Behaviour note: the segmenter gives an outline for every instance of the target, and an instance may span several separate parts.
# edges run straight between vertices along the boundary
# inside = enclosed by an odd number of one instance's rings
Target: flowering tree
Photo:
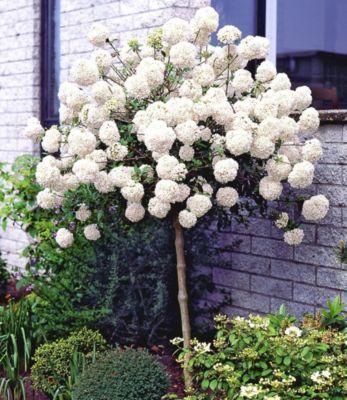
[[[36,180],[43,188],[37,198],[38,206],[45,208],[60,208],[65,196],[83,186],[104,194],[106,205],[125,204],[125,218],[136,224],[147,214],[157,218],[172,218],[175,230],[179,295],[184,345],[189,348],[190,329],[186,284],[186,267],[184,251],[183,228],[191,228],[215,205],[242,218],[255,207],[263,208],[269,200],[278,210],[277,226],[284,230],[284,241],[291,245],[299,245],[305,233],[285,211],[285,203],[281,202],[283,188],[301,189],[311,185],[314,174],[314,164],[323,152],[318,138],[303,139],[317,131],[319,124],[318,112],[310,106],[312,99],[310,89],[304,86],[291,91],[291,84],[286,74],[276,72],[276,68],[268,61],[260,62],[254,76],[245,68],[250,60],[260,60],[266,57],[269,43],[266,38],[249,36],[242,39],[240,30],[233,26],[224,26],[216,34],[221,46],[210,46],[211,34],[218,29],[219,16],[212,7],[199,9],[191,21],[174,18],[150,33],[145,44],[133,39],[120,49],[104,25],[96,23],[89,30],[88,39],[97,48],[88,59],[76,60],[71,69],[71,81],[60,86],[60,124],[45,131],[35,117],[28,121],[26,135],[34,139],[41,139],[42,148],[48,153],[37,167]],[[87,204],[81,204],[75,211],[76,222],[84,225],[84,236],[90,240],[97,240],[101,234],[97,221],[97,212]],[[318,195],[303,202],[302,214],[306,220],[315,221],[326,216],[329,204],[325,197]],[[56,240],[61,249],[73,245],[74,235],[66,224],[56,232]]]

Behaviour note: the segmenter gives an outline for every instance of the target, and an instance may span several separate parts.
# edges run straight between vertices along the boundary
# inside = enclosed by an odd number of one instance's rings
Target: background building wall
[[[282,239],[283,233],[274,226],[273,222],[259,218],[252,218],[248,227],[234,224],[225,232],[219,234],[218,246],[229,245],[235,240],[243,241],[232,252],[223,254],[222,258],[209,266],[213,275],[213,280],[217,286],[230,291],[233,304],[227,308],[228,312],[238,314],[247,314],[252,311],[263,312],[276,311],[281,304],[286,304],[289,311],[299,315],[305,312],[314,312],[330,298],[341,295],[343,300],[347,303],[347,268],[339,263],[333,251],[340,239],[347,239],[347,125],[330,123],[321,126],[316,136],[323,142],[324,155],[316,166],[314,185],[308,190],[310,194],[325,194],[331,203],[327,217],[318,224],[303,223],[305,238],[301,246],[291,247],[284,243]]]
[[[39,53],[40,33],[40,0],[0,0],[0,7],[0,131],[0,163],[12,163],[15,158],[24,153],[32,154],[38,151],[38,146],[28,139],[24,137],[23,132],[27,119],[33,115],[39,117],[40,69]],[[10,265],[23,265],[23,261],[19,257],[19,253],[28,241],[26,236],[19,228],[9,228],[6,232],[1,234],[0,241],[0,249]]]

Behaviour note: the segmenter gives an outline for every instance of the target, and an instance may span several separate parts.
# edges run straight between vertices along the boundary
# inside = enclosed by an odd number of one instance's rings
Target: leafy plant
[[[213,343],[204,343],[193,339],[189,368],[194,377],[195,389],[186,400],[235,399],[251,398],[256,400],[271,399],[327,399],[344,400],[347,395],[346,331],[338,331],[322,326],[318,317],[316,326],[309,324],[300,324],[283,309],[277,314],[264,317],[251,315],[248,319],[239,317],[230,319],[225,316],[219,315],[215,318],[217,331]],[[178,357],[181,362],[187,351],[183,350]],[[335,303],[333,315],[336,316],[338,307]]]
[[[6,267],[7,267],[5,260],[2,257],[0,252],[0,303],[2,303],[5,301],[5,297],[8,283],[10,276],[9,272],[8,272]]]
[[[141,351],[130,349],[123,350],[119,349],[105,353],[95,364],[88,365],[81,377],[74,390],[73,395],[74,400],[84,400],[88,399],[101,400],[122,400],[126,399],[137,400],[160,400],[163,395],[167,392],[169,385],[169,380],[162,365],[152,356],[145,351]]]
[[[4,375],[1,379],[0,390],[5,399],[11,400],[25,398],[25,392],[24,383],[26,379],[25,375],[29,370],[31,361],[32,351],[35,345],[43,339],[40,327],[35,318],[34,313],[36,302],[34,296],[27,296],[16,302],[11,299],[8,305],[0,307],[0,364]]]
[[[96,354],[100,353],[106,349],[106,342],[99,332],[84,328],[79,331],[72,334],[67,339],[61,339],[51,343],[46,343],[40,346],[35,352],[33,359],[34,363],[31,372],[31,377],[34,389],[50,394],[58,393],[68,386],[67,383],[71,378],[71,383],[76,378],[76,373],[71,374],[71,365],[74,361],[74,355],[76,352],[84,354],[86,360],[93,360]],[[76,360],[75,366],[79,371],[80,365],[76,362],[80,360]]]
[[[346,305],[342,303],[340,296],[336,296],[333,301],[327,300],[328,309],[324,309],[321,311],[322,317],[322,323],[324,327],[329,327],[343,329],[341,328],[347,327],[347,323],[346,316],[342,314],[344,310]]]

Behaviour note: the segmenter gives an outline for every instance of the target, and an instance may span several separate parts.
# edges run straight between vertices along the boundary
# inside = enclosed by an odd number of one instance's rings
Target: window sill
[[[347,111],[346,109],[336,110],[338,109],[333,109],[331,110],[318,110],[321,123],[343,123],[347,122]]]

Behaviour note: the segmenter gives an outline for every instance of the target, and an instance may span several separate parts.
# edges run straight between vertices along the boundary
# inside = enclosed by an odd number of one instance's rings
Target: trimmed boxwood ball
[[[169,387],[169,379],[162,365],[157,361],[155,357],[144,351],[129,349],[122,350],[118,349],[106,353],[93,364],[89,365],[82,375],[74,390],[73,397],[74,400],[160,400],[162,396],[166,394]]]
[[[70,374],[71,368],[71,361],[75,352],[79,352],[84,354],[87,362],[92,361],[94,352],[97,356],[107,348],[107,343],[100,333],[86,328],[84,328],[76,332],[73,332],[69,337],[57,340],[51,343],[45,343],[36,349],[33,359],[34,363],[31,370],[31,379],[34,388],[47,394],[53,394],[62,385],[64,385]]]

